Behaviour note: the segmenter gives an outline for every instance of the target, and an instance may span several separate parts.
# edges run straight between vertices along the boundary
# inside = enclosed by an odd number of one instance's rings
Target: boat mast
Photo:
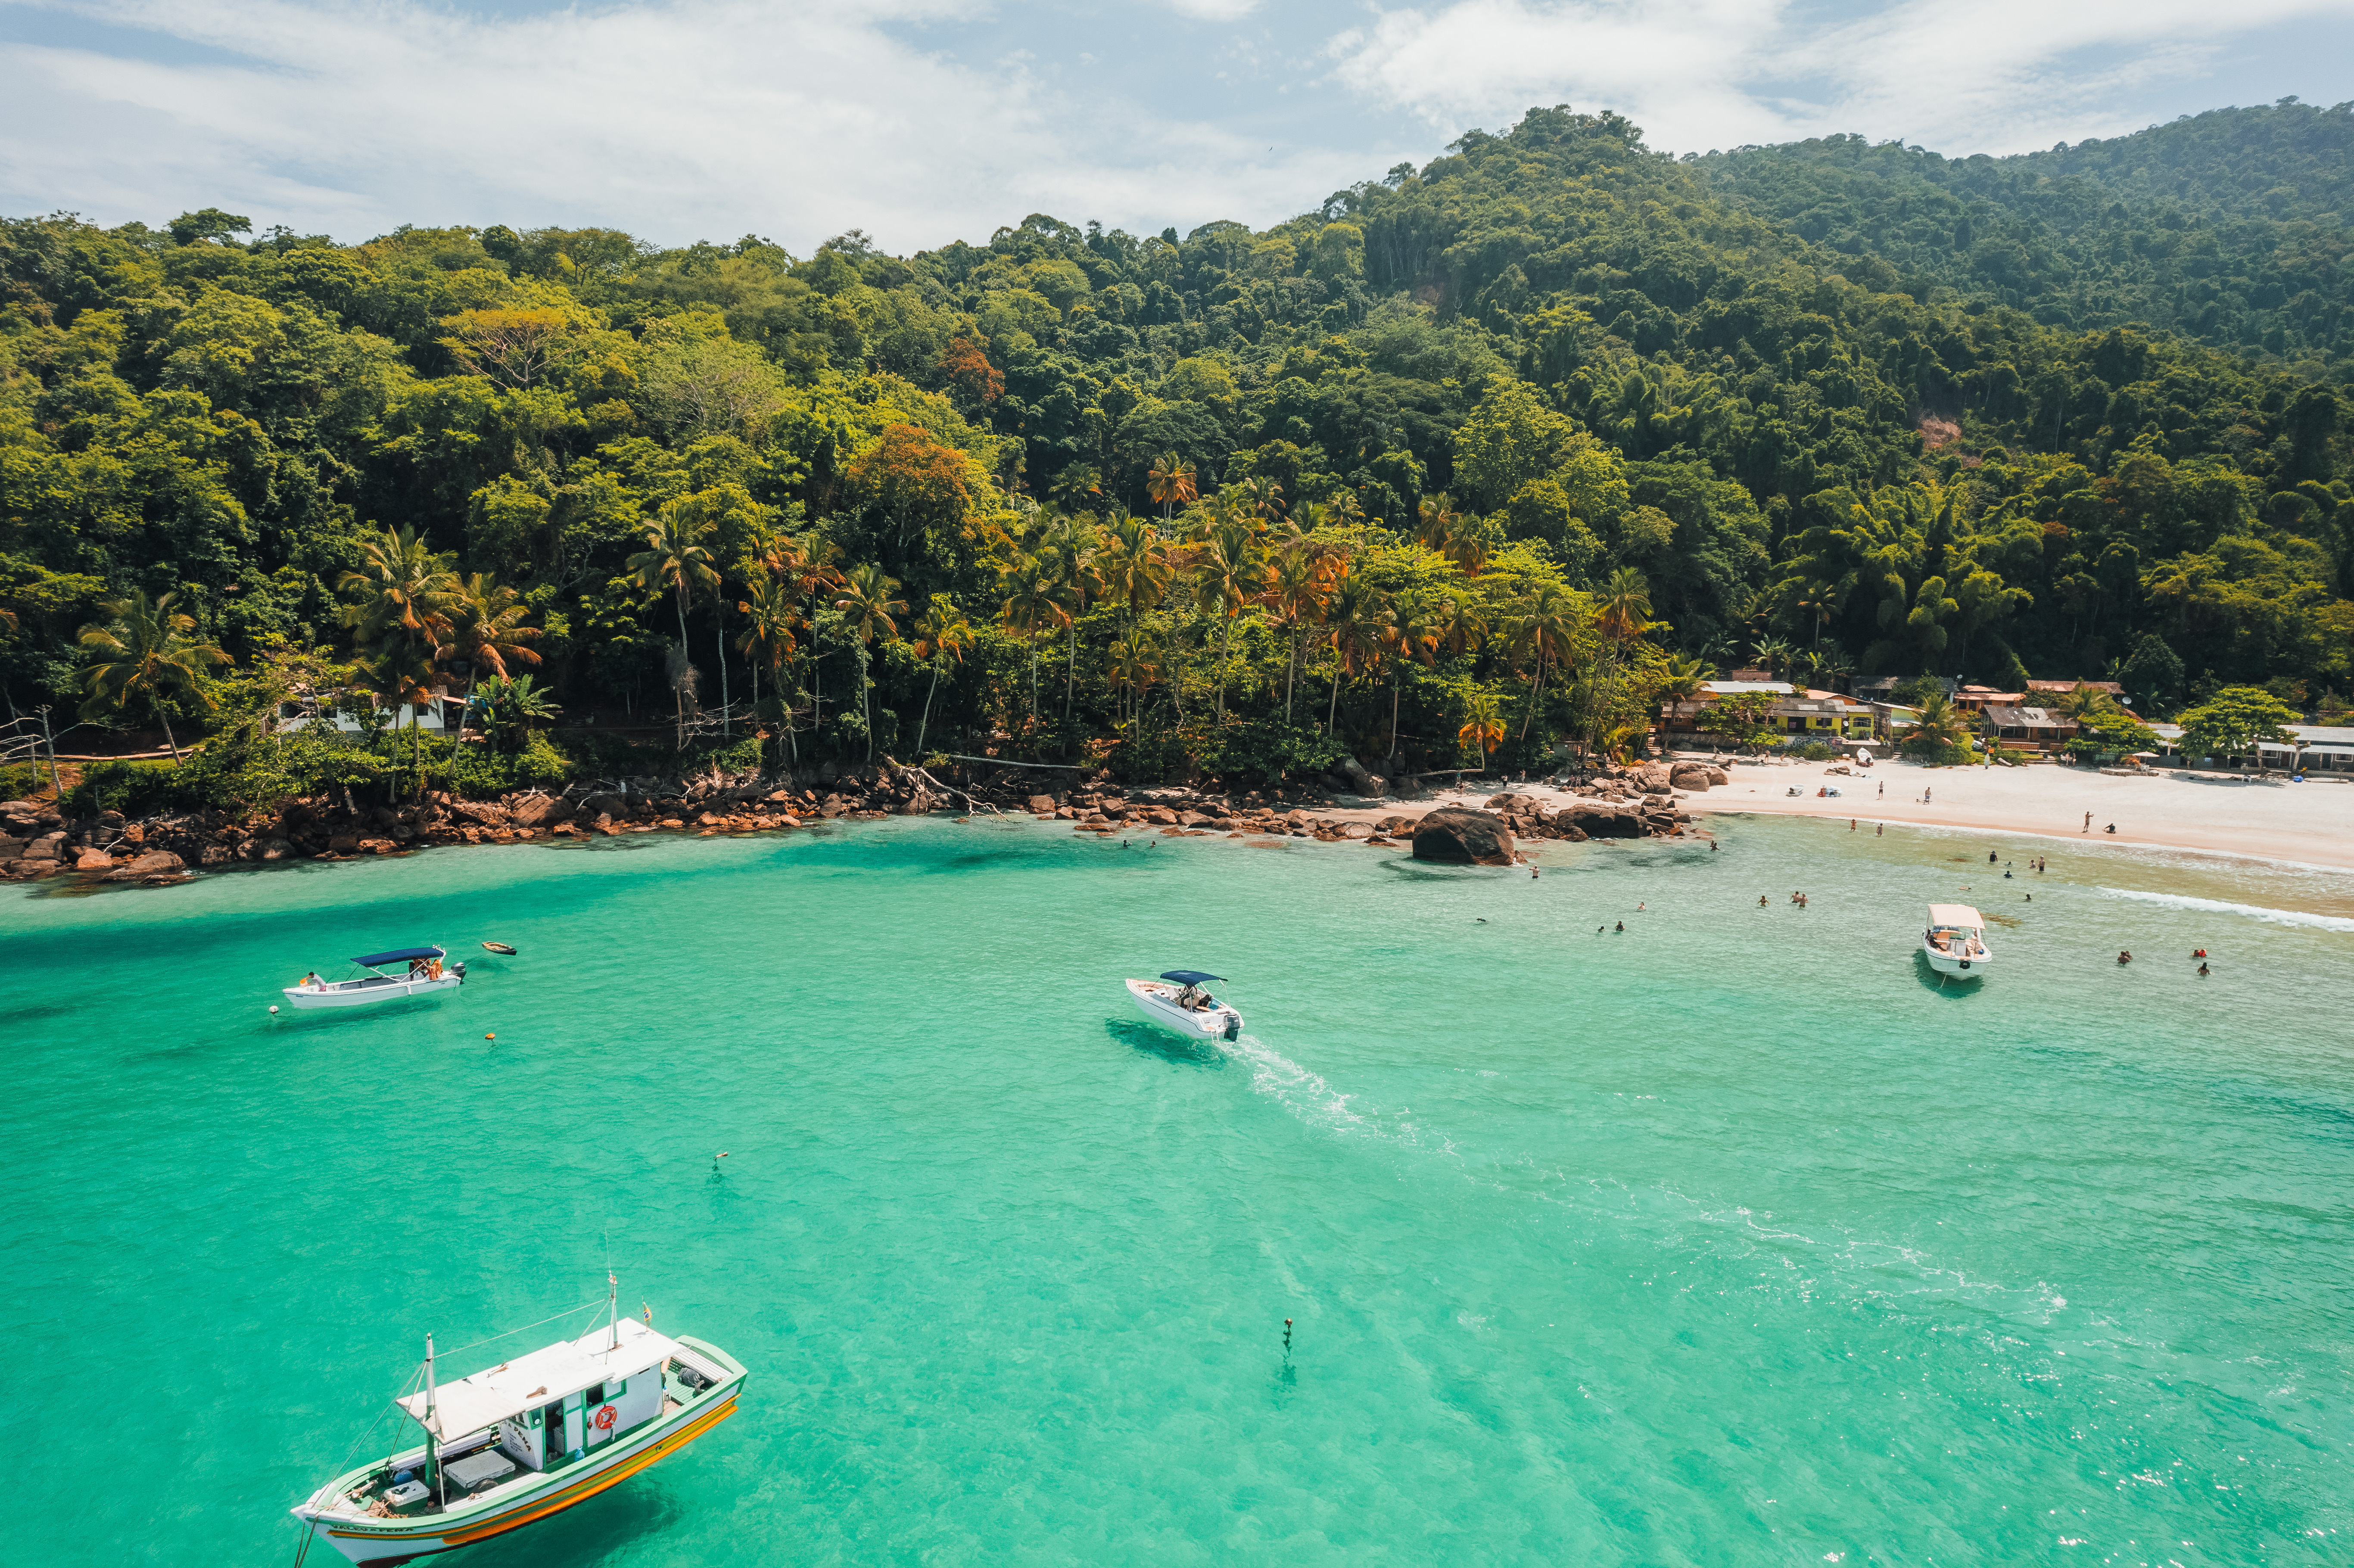
[[[617,1351],[619,1347],[617,1308],[618,1295],[617,1276],[609,1270],[609,1325],[610,1335],[609,1349]]]
[[[426,1413],[422,1422],[427,1434],[426,1463],[435,1483],[437,1508],[445,1502],[443,1479],[438,1460],[437,1404],[434,1368],[434,1351],[430,1332],[426,1337],[425,1372],[426,1375]]]

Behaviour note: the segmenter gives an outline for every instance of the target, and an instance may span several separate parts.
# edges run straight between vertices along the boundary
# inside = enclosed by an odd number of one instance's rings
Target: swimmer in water
[[[2132,956],[2128,950],[2121,950],[2116,960],[2120,966],[2129,964],[2132,960]]]
[[[2202,977],[2210,976],[2211,971],[2208,963],[2200,962],[2197,973]]]

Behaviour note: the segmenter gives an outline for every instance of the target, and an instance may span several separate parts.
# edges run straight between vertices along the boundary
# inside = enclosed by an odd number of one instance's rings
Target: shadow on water
[[[631,1560],[634,1548],[679,1527],[691,1510],[663,1477],[649,1473],[636,1476],[557,1514],[482,1544],[467,1557],[475,1568],[500,1568],[504,1564],[585,1563]],[[684,1467],[700,1445],[728,1432],[725,1425],[681,1452],[668,1457],[663,1463]]]
[[[1190,1041],[1145,1022],[1128,1020],[1106,1020],[1106,1032],[1112,1039],[1143,1055],[1173,1065],[1221,1069],[1226,1065],[1226,1056],[1213,1041]]]
[[[1385,870],[1405,880],[1445,883],[1500,879],[1512,875],[1526,876],[1526,872],[1520,867],[1503,866],[1458,865],[1415,861],[1403,857],[1384,859],[1381,863]]]
[[[1913,956],[1917,979],[1925,990],[1956,1000],[1975,995],[1982,987],[1982,979],[1975,977],[1969,978],[1943,975],[1932,966],[1926,955],[1916,948]]]

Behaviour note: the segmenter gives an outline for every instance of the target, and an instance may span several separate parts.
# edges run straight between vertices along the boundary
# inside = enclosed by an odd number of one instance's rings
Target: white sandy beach
[[[1892,759],[1847,778],[1826,772],[1829,763],[1730,764],[1731,783],[1680,800],[1694,813],[1743,812],[1854,819],[1864,832],[1880,823],[1973,829],[2119,846],[2179,849],[2354,870],[2354,782],[2242,779],[2224,775],[2118,777],[2063,765],[1986,768],[1932,768]],[[1507,787],[1551,800],[1561,792],[1532,785],[1500,785],[1462,792],[1471,805]],[[1843,791],[1838,799],[1816,796],[1826,784]]]

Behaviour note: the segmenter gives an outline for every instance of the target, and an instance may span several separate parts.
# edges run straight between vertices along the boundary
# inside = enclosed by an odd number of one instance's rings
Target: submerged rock
[[[1504,865],[1511,863],[1516,842],[1511,830],[1501,818],[1484,811],[1462,808],[1441,808],[1424,814],[1416,826],[1412,851],[1415,859],[1440,863]]]

